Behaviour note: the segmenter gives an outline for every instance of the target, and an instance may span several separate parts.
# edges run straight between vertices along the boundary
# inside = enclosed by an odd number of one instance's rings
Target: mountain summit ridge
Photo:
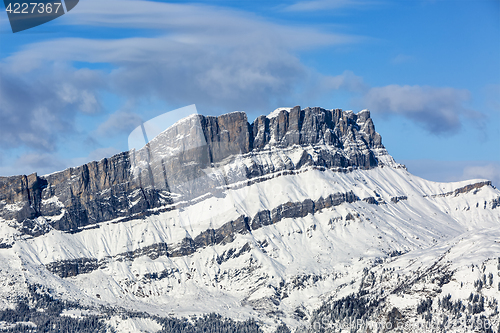
[[[252,162],[244,165],[244,173],[237,180],[250,179],[281,170],[296,170],[308,165],[345,170],[355,168],[368,169],[384,164],[397,165],[382,144],[380,135],[376,132],[368,110],[364,110],[357,115],[340,109],[327,110],[318,107],[302,109],[298,106],[277,112],[274,117],[258,116],[252,124],[248,122],[246,114],[240,111],[217,116],[192,115],[175,124],[150,141],[143,149],[120,153],[114,156],[40,177],[36,173],[26,176],[0,177],[0,216],[7,220],[15,220],[24,234],[38,235],[53,229],[75,231],[82,227],[116,218],[140,214],[149,209],[160,207],[171,201],[171,188],[176,187],[182,191],[185,184],[200,176],[203,169],[224,166],[228,161],[223,161],[236,156],[252,154],[261,156],[270,150],[290,148],[296,158],[279,165],[269,165],[266,161]],[[204,182],[190,195],[203,194],[207,187],[216,186]],[[131,172],[139,165],[138,178]],[[129,201],[138,201],[137,205],[129,208]],[[226,174],[226,184],[234,181]],[[47,223],[39,223],[39,217],[45,218]],[[198,127],[198,135],[193,134],[193,127]],[[167,182],[164,176],[165,171],[170,176]],[[57,204],[50,200],[56,196],[58,200]],[[113,202],[112,208],[108,206],[109,199]],[[146,162],[148,166],[140,168]]]

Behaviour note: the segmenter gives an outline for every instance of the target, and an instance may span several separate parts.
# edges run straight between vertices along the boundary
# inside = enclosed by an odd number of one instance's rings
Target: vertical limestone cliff
[[[245,112],[234,112],[216,117],[196,115],[180,121],[160,134],[143,148],[123,153],[45,176],[39,176],[35,173],[27,176],[0,177],[0,218],[19,229],[22,233],[37,236],[53,228],[73,232],[90,225],[119,218],[136,218],[150,213],[152,208],[164,207],[175,203],[175,197],[194,198],[223,185],[228,185],[243,180],[249,180],[282,170],[297,170],[304,167],[312,166],[343,170],[350,168],[370,169],[380,165],[379,156],[388,156],[367,110],[355,114],[351,111],[328,110],[317,107],[302,109],[298,106],[293,108],[278,110],[267,116],[259,116],[253,123],[249,123]]]

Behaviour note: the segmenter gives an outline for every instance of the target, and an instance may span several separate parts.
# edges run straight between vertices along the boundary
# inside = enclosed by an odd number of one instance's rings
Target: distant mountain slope
[[[258,319],[260,328],[273,331],[281,322],[298,331],[328,331],[361,319],[356,330],[363,331],[371,324],[374,332],[399,328],[412,333],[418,324],[439,331],[467,332],[486,322],[498,321],[498,300],[500,296],[500,192],[485,179],[450,183],[435,183],[413,176],[387,153],[366,109],[360,112],[295,107],[276,111],[249,124],[244,113],[237,112],[217,117],[194,115],[180,121],[139,149],[46,176],[29,175],[0,178],[0,304],[5,308],[27,301],[28,309],[42,306],[35,301],[43,295],[61,303],[66,310],[88,319],[103,311],[107,314],[96,319],[121,331],[156,331],[167,326],[161,317],[199,315],[214,312],[236,320]],[[465,317],[471,324],[459,322]]]

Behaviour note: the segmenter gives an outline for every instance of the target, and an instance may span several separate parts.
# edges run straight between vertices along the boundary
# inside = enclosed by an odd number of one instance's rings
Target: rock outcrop
[[[316,202],[308,199],[302,202],[288,202],[277,207],[271,211],[267,210],[260,211],[253,217],[242,215],[236,219],[225,223],[217,229],[209,229],[202,232],[194,238],[187,237],[177,244],[158,243],[125,253],[121,253],[114,258],[108,257],[100,260],[83,258],[53,262],[46,266],[48,270],[63,278],[88,273],[99,268],[105,268],[112,260],[132,260],[142,256],[147,256],[153,260],[160,256],[177,257],[188,256],[203,248],[220,244],[230,243],[240,234],[244,234],[281,221],[287,218],[297,218],[315,214],[331,207],[338,206],[344,203],[351,203],[360,200],[351,190],[350,192],[332,194],[325,198],[321,197]],[[354,219],[349,212],[345,219]]]
[[[367,110],[355,114],[351,111],[317,109],[296,107],[273,112],[270,116],[260,116],[253,123],[249,123],[244,112],[234,112],[216,117],[195,115],[180,121],[149,142],[144,148],[123,153],[45,176],[39,176],[35,173],[27,176],[0,177],[0,218],[13,225],[24,234],[36,236],[46,233],[52,228],[64,231],[73,232],[100,222],[121,218],[138,218],[151,213],[151,209],[175,204],[183,200],[190,200],[208,194],[215,195],[229,185],[284,170],[295,170],[312,166],[342,170],[353,168],[369,169],[379,166],[378,155],[387,155]],[[282,151],[276,155],[276,149]]]

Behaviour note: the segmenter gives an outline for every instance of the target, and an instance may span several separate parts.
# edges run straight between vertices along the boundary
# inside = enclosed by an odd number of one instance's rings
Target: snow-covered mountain
[[[245,112],[236,112],[216,117],[193,115],[176,123],[142,148],[45,176],[32,175],[0,178],[0,309],[0,328],[28,330],[46,320],[50,327],[93,327],[89,331],[105,331],[113,326],[118,332],[181,331],[169,318],[190,318],[193,327],[202,325],[191,317],[215,312],[223,317],[205,320],[226,321],[230,331],[286,331],[284,324],[293,331],[325,332],[346,329],[363,332],[416,331],[418,326],[436,332],[499,331],[498,301],[500,296],[500,192],[489,181],[480,179],[453,183],[432,183],[411,174],[387,153],[366,109],[360,112],[293,107],[280,109],[249,124]]]

